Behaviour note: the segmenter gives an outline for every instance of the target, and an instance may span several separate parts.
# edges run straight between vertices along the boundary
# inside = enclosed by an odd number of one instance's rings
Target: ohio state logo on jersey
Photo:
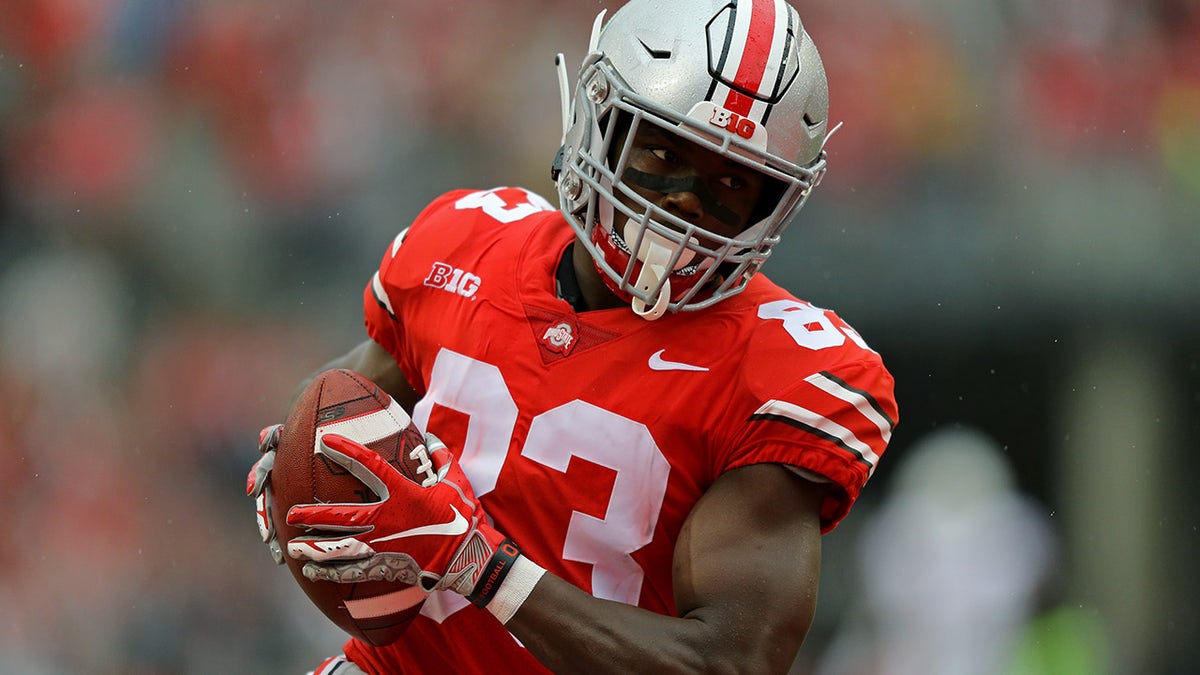
[[[575,343],[576,338],[574,328],[570,322],[562,321],[547,327],[541,339],[545,347],[552,351],[559,353],[565,356],[570,352]]]

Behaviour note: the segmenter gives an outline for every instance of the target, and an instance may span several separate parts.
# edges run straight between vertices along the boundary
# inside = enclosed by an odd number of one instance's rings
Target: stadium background
[[[0,0],[0,608],[0,673],[302,672],[341,643],[260,547],[242,487],[258,427],[275,419],[302,374],[360,338],[360,291],[385,245],[427,199],[447,188],[520,183],[552,196],[547,170],[560,133],[553,55],[563,50],[574,72],[599,2],[373,0],[353,3],[202,0]],[[854,514],[826,540],[825,580],[817,621],[796,672],[838,672],[848,642],[888,663],[888,607],[916,600],[908,617],[961,614],[947,625],[990,633],[993,648],[1047,617],[1068,618],[1027,644],[1060,652],[1076,672],[1191,673],[1199,669],[1200,486],[1194,468],[1200,417],[1200,3],[1190,0],[888,0],[869,4],[805,0],[797,4],[825,59],[832,90],[832,120],[846,123],[829,144],[831,173],[766,270],[802,297],[839,310],[885,357],[897,377],[902,420],[888,455]],[[954,534],[983,495],[1015,492],[1033,515],[1014,547],[985,524]],[[907,473],[928,446],[948,443],[992,468]],[[880,515],[905,489],[952,505],[895,523]],[[951,634],[933,632],[905,639],[930,655],[951,655]],[[912,586],[917,598],[881,600],[897,570],[937,572],[918,584],[902,574],[889,587]],[[886,554],[867,554],[876,522],[894,543]],[[996,598],[975,592],[1003,576],[1013,584]],[[929,541],[982,554],[959,559]]]

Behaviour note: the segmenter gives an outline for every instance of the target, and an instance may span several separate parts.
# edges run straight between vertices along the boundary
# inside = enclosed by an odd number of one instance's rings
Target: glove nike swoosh
[[[449,506],[454,515],[452,519],[443,523],[416,527],[379,538],[371,540],[371,544],[413,536],[430,535],[456,536],[467,532],[469,523],[455,507]]]

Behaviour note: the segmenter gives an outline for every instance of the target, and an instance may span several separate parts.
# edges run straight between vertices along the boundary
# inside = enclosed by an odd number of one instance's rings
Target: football
[[[354,371],[335,369],[321,373],[300,393],[281,430],[271,482],[273,498],[272,515],[280,544],[286,552],[288,541],[307,532],[287,525],[286,514],[293,505],[319,503],[362,503],[378,501],[376,495],[341,466],[314,452],[322,435],[333,432],[367,446],[404,474],[418,482],[419,462],[409,457],[413,449],[424,444],[424,438],[405,411],[374,383]],[[303,562],[284,555],[288,569],[312,602],[331,620],[350,635],[375,646],[388,644],[398,639],[418,613],[427,596],[418,588],[394,582],[373,581],[354,583],[308,580],[302,573]]]

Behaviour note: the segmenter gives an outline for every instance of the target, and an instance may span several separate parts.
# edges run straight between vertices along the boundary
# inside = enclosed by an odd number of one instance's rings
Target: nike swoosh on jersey
[[[430,535],[454,536],[463,534],[467,531],[469,523],[455,507],[449,506],[455,516],[447,522],[416,527],[372,540],[371,544],[414,536]]]
[[[709,368],[681,362],[665,360],[662,356],[666,349],[661,349],[650,356],[648,364],[651,369],[657,371],[678,371],[707,372]]]

